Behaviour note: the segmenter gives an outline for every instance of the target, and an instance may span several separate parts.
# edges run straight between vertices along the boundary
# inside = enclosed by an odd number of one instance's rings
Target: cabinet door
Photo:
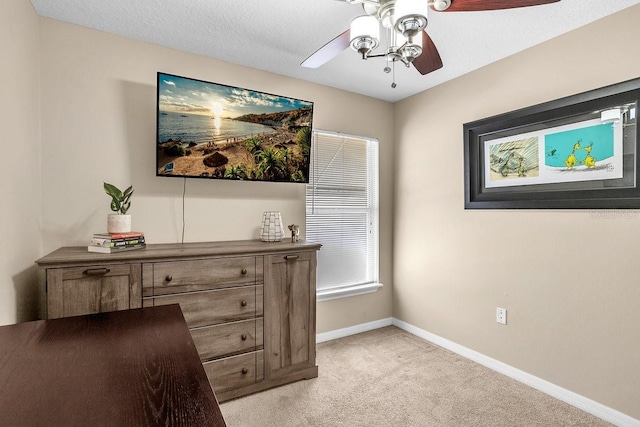
[[[298,370],[315,366],[315,314],[316,256],[315,252],[304,252],[285,255],[271,255],[264,258],[264,323],[265,377],[272,378],[292,373]]]
[[[142,307],[141,288],[141,269],[140,264],[124,264],[120,265],[91,266],[47,269],[47,318],[56,318],[136,308]]]

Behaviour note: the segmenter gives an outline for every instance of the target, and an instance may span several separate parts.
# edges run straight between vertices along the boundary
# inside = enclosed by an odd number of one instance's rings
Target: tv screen
[[[157,127],[156,176],[188,177],[258,181],[271,181],[308,183],[313,109],[312,102],[158,72],[157,77]]]

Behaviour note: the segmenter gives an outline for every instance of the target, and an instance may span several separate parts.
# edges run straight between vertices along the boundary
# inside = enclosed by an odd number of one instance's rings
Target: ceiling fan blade
[[[427,33],[423,31],[422,34],[422,54],[415,58],[412,63],[415,68],[423,75],[430,73],[442,67],[443,65],[440,55],[434,43]]]
[[[301,66],[308,68],[317,68],[329,61],[335,57],[350,46],[350,30],[348,29],[330,41],[312,54],[301,63]]]
[[[443,12],[468,11],[478,11],[495,10],[535,6],[553,3],[560,1],[561,0],[451,0],[451,5]]]

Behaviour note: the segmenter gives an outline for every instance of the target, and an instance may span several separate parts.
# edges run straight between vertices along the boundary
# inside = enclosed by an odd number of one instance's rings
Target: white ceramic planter
[[[131,232],[131,215],[127,214],[126,215],[118,214],[109,214],[107,220],[107,232],[112,233],[116,233]]]

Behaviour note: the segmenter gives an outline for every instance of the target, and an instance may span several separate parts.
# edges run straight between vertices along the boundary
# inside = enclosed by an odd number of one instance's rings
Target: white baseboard
[[[373,330],[392,325],[392,319],[391,317],[383,319],[336,330],[318,334],[316,336],[316,342],[319,343],[336,339],[356,334]]]
[[[620,427],[640,427],[640,420],[634,418],[623,413],[525,372],[492,358],[400,320],[392,317],[324,333],[316,334],[318,343],[348,336],[392,325],[482,365],[516,380],[575,407]]]
[[[482,365],[516,380],[575,407],[620,427],[640,427],[640,420],[634,418],[604,405],[525,372],[492,358],[402,321],[393,317],[392,324],[397,327]]]

